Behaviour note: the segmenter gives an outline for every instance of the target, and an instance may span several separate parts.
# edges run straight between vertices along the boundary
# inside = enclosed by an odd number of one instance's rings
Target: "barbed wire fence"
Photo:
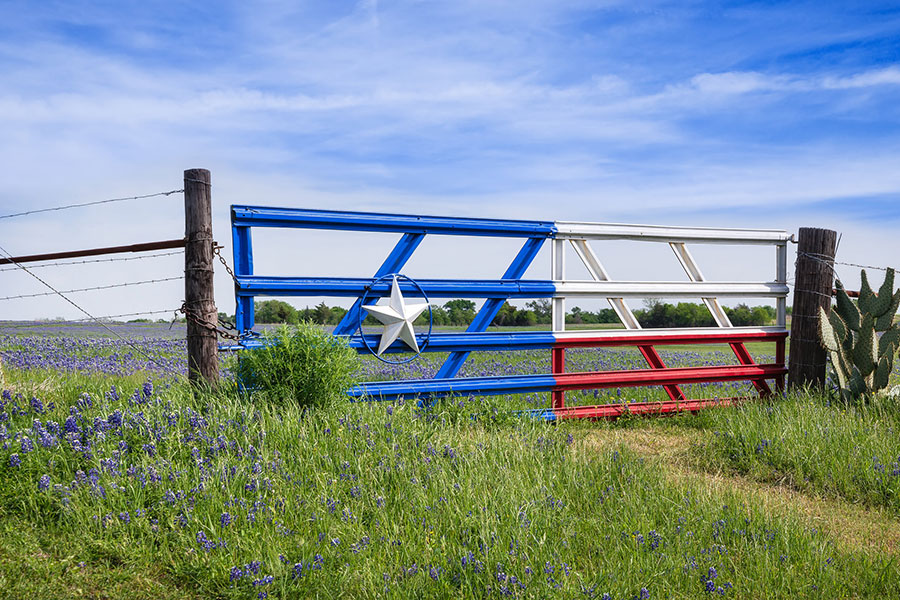
[[[238,340],[234,324],[223,318],[210,323],[198,310],[191,310],[191,301],[182,299],[180,305],[168,308],[154,308],[111,314],[96,315],[74,300],[72,295],[161,284],[185,279],[185,275],[152,278],[68,289],[60,289],[33,271],[40,269],[58,269],[79,265],[105,265],[137,262],[180,255],[184,256],[187,238],[136,245],[130,247],[118,247],[17,257],[0,245],[0,265],[10,265],[0,268],[0,273],[21,271],[48,291],[0,296],[0,302],[56,296],[84,316],[76,319],[66,319],[65,323],[90,323],[98,326],[111,336],[166,373],[178,376],[182,374],[158,359],[116,328],[123,325],[115,319],[145,317],[168,314],[172,316],[169,329],[181,318],[186,322],[191,322],[216,336]],[[184,194],[185,188],[153,193],[83,202],[9,213],[0,215],[0,220],[8,220],[36,215],[111,204]],[[42,327],[59,327],[60,320],[0,322],[0,334],[14,330],[31,330]],[[141,252],[138,256],[68,260],[53,260],[123,252]],[[235,274],[220,252],[223,247],[210,239],[216,255],[232,278]],[[174,248],[179,249],[165,252],[144,252],[150,250]],[[196,180],[185,178],[185,187]],[[26,267],[25,262],[41,262]],[[170,319],[158,319],[164,323]]]
[[[34,272],[39,269],[61,269],[67,266],[121,264],[184,255],[189,239],[183,239],[119,247],[16,257],[0,245],[0,265],[10,265],[0,268],[0,273],[21,271],[41,284],[47,291],[0,296],[0,302],[56,296],[85,316],[67,322],[80,323],[89,322],[99,326],[133,350],[164,370],[171,371],[170,367],[159,362],[142,348],[115,329],[116,319],[173,314],[169,329],[181,315],[186,322],[214,336],[216,340],[223,338],[238,341],[242,339],[234,324],[220,315],[202,314],[203,302],[183,298],[179,306],[96,316],[73,299],[73,295],[141,286],[151,286],[185,279],[185,274],[190,268],[185,264],[185,272],[177,276],[142,279],[67,289],[59,289]],[[0,221],[37,215],[132,201],[137,201],[186,193],[183,188],[152,193],[55,206],[9,213],[0,215]],[[898,268],[837,260],[830,256],[797,251],[796,261],[805,258],[827,265],[836,282],[841,280],[837,267],[849,267],[869,270],[886,271]],[[232,281],[237,282],[235,273],[222,253],[224,247],[216,242],[210,234],[192,238],[193,242],[212,243],[213,258],[219,261]],[[0,330],[31,329],[44,326],[58,326],[58,321],[0,323]],[[141,253],[137,256],[106,258],[84,258],[90,256],[124,252]],[[188,177],[186,171],[185,188],[197,183],[209,187],[210,182]],[[789,275],[786,283],[793,288],[795,282]],[[23,262],[40,262],[26,267]],[[215,262],[203,268],[213,270]],[[161,252],[157,250],[176,248],[177,250]],[[841,243],[838,237],[836,251]]]

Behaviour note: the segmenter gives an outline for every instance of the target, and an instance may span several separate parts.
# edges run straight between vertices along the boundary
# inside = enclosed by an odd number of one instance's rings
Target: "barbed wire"
[[[131,257],[83,260],[79,261],[63,262],[58,262],[35,265],[31,266],[31,269],[61,266],[77,265],[99,263],[123,262],[178,255],[182,254],[183,250],[160,253]],[[20,270],[17,266],[0,268],[0,272]]]
[[[77,293],[81,292],[105,290],[117,288],[159,283],[183,279],[183,276],[122,283],[60,291],[54,289],[50,292],[46,292],[0,297],[0,301],[40,297],[63,294]]]
[[[103,315],[105,316],[95,317],[100,320],[107,320],[126,317],[137,316],[161,314],[170,314],[178,310],[177,309],[168,309],[127,313],[112,315]],[[77,319],[70,322],[81,322],[91,320],[86,318],[81,319]]]
[[[6,322],[0,321],[0,333],[8,330],[17,329],[28,329],[46,327],[60,327],[58,326],[74,323],[81,323],[91,321],[89,318],[76,319],[29,321],[8,321]],[[99,321],[108,321],[119,318],[137,316],[163,314],[171,314],[179,309],[171,309],[146,311],[111,315],[106,315],[95,317]],[[168,320],[163,320],[163,322],[168,322]]]
[[[893,267],[881,267],[869,265],[865,265],[847,262],[835,261],[835,264],[840,265],[844,265],[864,269],[871,269],[875,270],[884,271],[892,270],[896,271],[900,270],[900,269]]]
[[[893,270],[897,272],[900,268],[890,266],[884,267],[840,261],[834,259],[825,254],[804,252],[798,252],[797,257],[798,261],[801,256],[828,265],[834,272],[834,265],[841,265],[864,269],[869,269],[883,271]]]
[[[144,199],[162,196],[168,196],[179,193],[184,193],[183,189],[128,197],[113,198],[83,203],[66,205],[20,212],[3,215],[0,215],[0,220],[37,214],[98,205],[126,201]]]
[[[16,265],[30,275],[83,314],[90,320],[96,323],[127,345],[139,354],[143,355],[147,360],[155,364],[171,375],[178,377],[182,375],[169,366],[157,360],[143,349],[115,331],[65,295],[64,293],[57,290],[50,284],[37,275],[33,273],[26,267],[14,261],[12,256],[0,245],[0,254],[9,259]]]

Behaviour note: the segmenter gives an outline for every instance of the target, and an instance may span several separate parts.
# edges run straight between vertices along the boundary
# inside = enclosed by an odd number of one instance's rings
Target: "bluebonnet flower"
[[[220,516],[220,523],[223,527],[227,526],[233,521],[233,517],[227,511]]]
[[[120,521],[127,524],[130,523],[131,519],[130,515],[127,511],[119,513],[119,517]]]
[[[32,441],[26,436],[22,440],[20,445],[22,454],[25,454],[29,452],[34,450],[34,445]]]
[[[93,407],[93,400],[89,393],[83,393],[79,399],[77,403],[78,408],[82,409],[82,410]]]
[[[49,488],[50,482],[50,476],[46,474],[40,478],[38,485],[39,490],[45,490]]]
[[[241,578],[244,574],[240,567],[236,566],[231,568],[229,576],[229,581],[232,582],[236,580]]]
[[[245,569],[247,573],[258,574],[262,564],[260,561],[252,561],[246,565],[245,564]]]
[[[33,412],[37,414],[42,414],[46,411],[43,404],[37,397],[32,397],[30,402],[31,406]]]
[[[115,428],[121,426],[123,421],[123,416],[120,410],[117,410],[108,416],[107,421],[110,427]]]
[[[650,598],[650,594],[648,590],[647,589],[642,587],[640,591],[640,599],[642,600],[646,600]]]
[[[205,534],[201,529],[196,535],[196,540],[198,544],[202,545],[207,552],[215,548],[219,545],[208,539]]]
[[[19,458],[18,454],[13,453],[12,455],[11,453],[9,460],[10,466],[16,468],[20,466],[21,462],[20,458]]]
[[[64,428],[65,432],[70,433],[79,433],[79,428],[77,424],[77,421],[74,415],[70,415],[66,420],[64,424]]]

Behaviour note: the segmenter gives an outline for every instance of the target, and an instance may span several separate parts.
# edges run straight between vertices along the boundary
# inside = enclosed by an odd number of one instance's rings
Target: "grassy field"
[[[669,418],[549,424],[511,416],[509,409],[547,401],[544,397],[444,400],[428,413],[409,403],[345,404],[308,413],[262,405],[228,390],[198,395],[164,372],[137,369],[126,374],[110,373],[102,362],[94,372],[30,363],[17,353],[24,367],[5,366],[0,384],[0,598],[472,598],[509,596],[524,598],[900,598],[900,436],[900,407],[886,403],[850,410],[823,397],[799,395]],[[475,371],[536,368],[547,357],[495,353],[472,363]],[[573,354],[573,365],[628,365],[631,355]],[[715,354],[687,354],[669,360],[725,360]]]

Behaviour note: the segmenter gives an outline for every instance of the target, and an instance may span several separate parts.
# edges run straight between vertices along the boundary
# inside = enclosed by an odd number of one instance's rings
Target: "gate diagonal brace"
[[[583,239],[572,239],[570,242],[590,274],[595,281],[611,281],[607,272],[587,241]],[[624,298],[611,298],[607,299],[626,329],[642,329],[636,317],[627,304]],[[665,369],[666,365],[653,345],[638,345],[639,350],[651,369]],[[678,385],[671,384],[663,386],[670,400],[679,402],[685,400],[685,395]]]
[[[520,279],[531,264],[542,246],[545,238],[541,237],[532,237],[527,239],[525,243],[504,274],[502,279]],[[465,332],[484,332],[490,324],[506,300],[501,298],[489,298],[485,302]],[[452,378],[456,376],[469,355],[470,351],[455,351],[450,354],[434,378]]]
[[[404,233],[384,262],[374,275],[373,281],[392,273],[398,273],[405,265],[426,235],[422,233]],[[348,335],[353,333],[359,321],[359,313],[362,309],[362,297],[359,297],[333,331],[334,335]],[[372,296],[367,300],[367,304],[375,304],[378,300],[378,296]]]
[[[685,243],[681,242],[670,242],[669,244],[675,253],[689,279],[694,282],[701,282],[706,280]],[[732,323],[716,298],[712,297],[701,298],[719,327],[728,328],[733,327]],[[752,365],[756,364],[746,347],[741,341],[728,344],[741,365]],[[765,379],[753,379],[752,383],[761,397],[767,397],[773,394]]]

